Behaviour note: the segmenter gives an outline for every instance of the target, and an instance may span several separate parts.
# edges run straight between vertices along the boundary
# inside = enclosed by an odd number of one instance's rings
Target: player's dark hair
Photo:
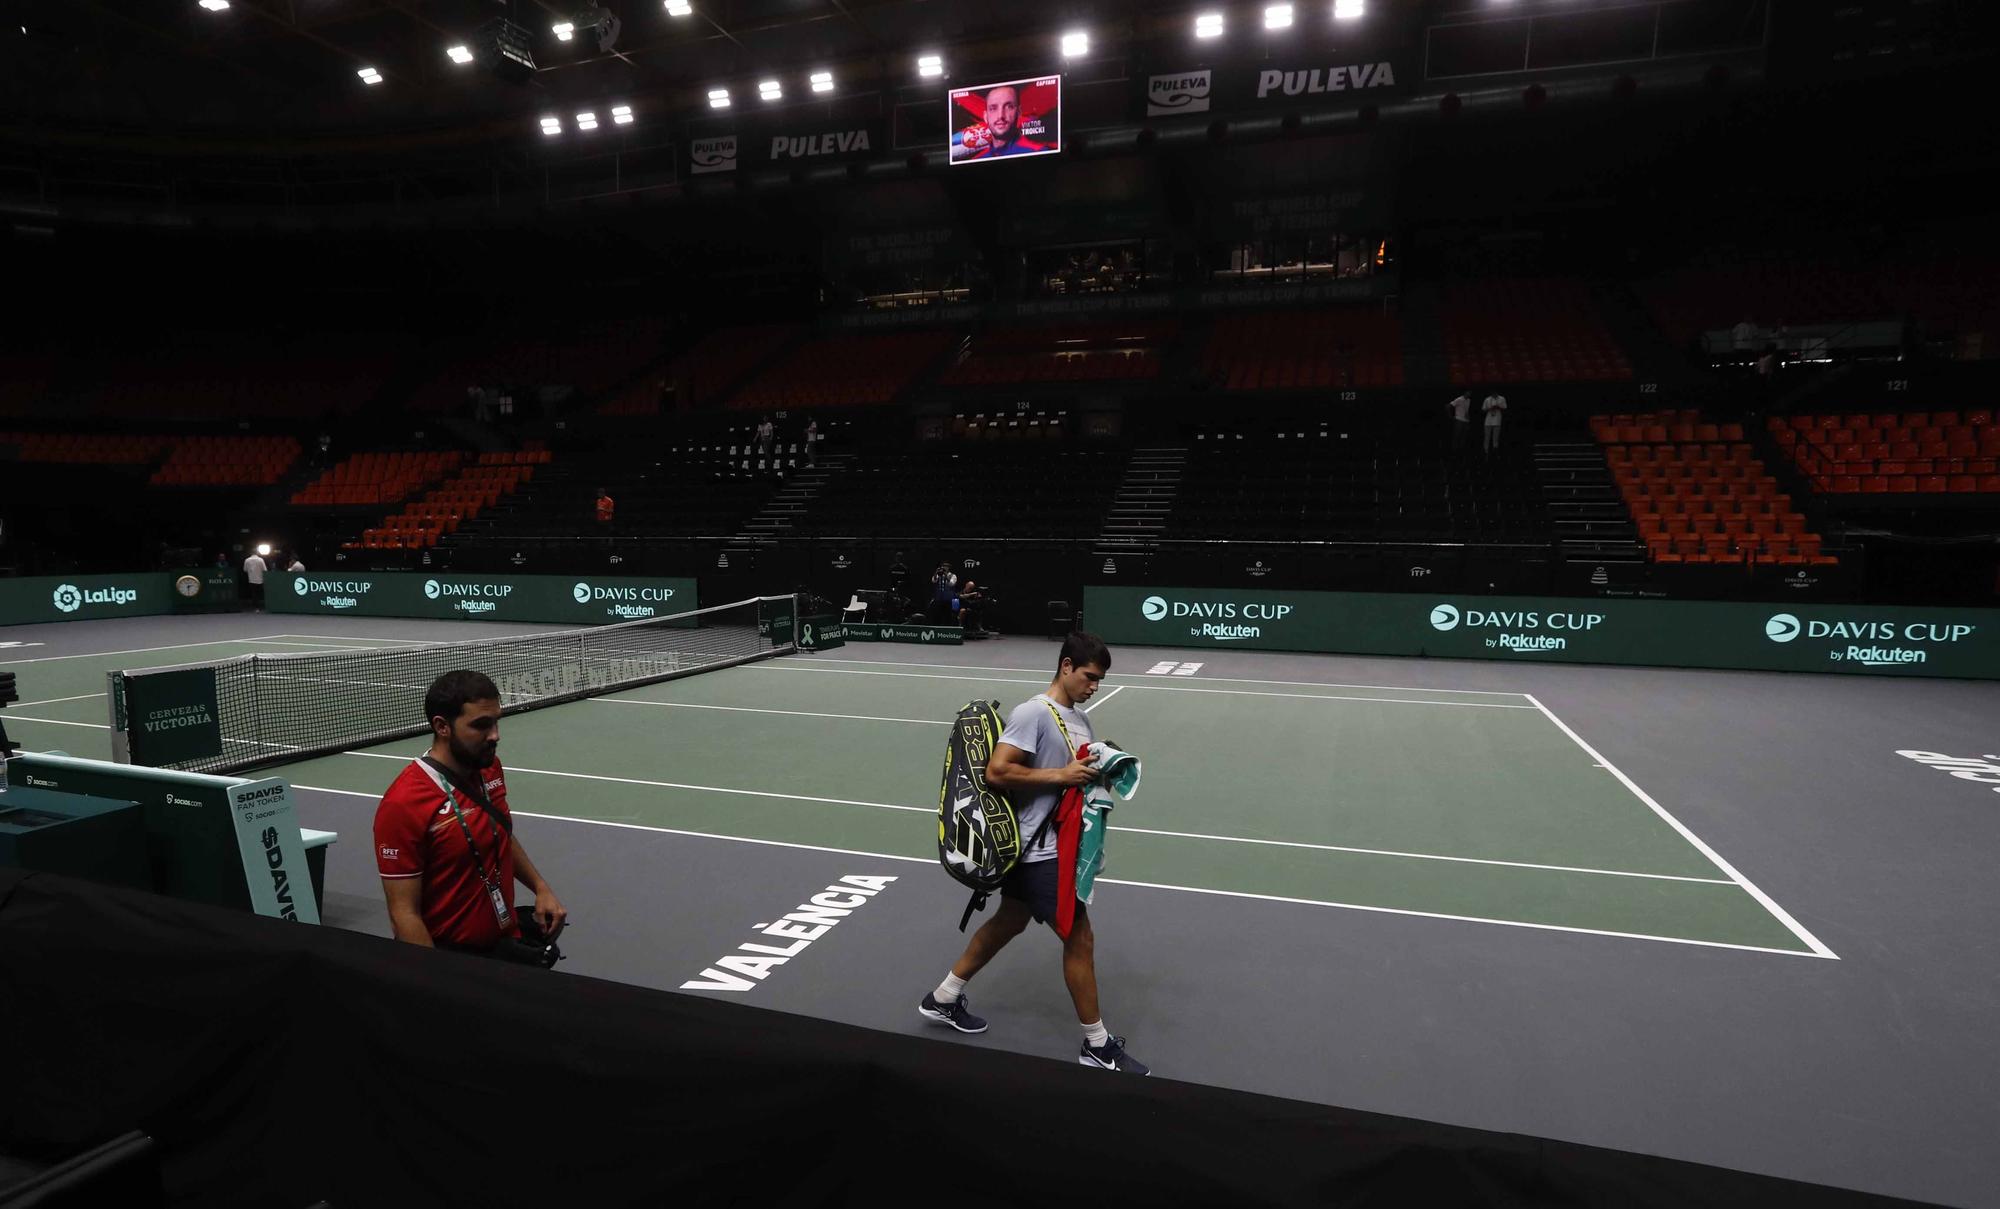
[[[440,717],[455,723],[466,704],[470,702],[500,699],[500,693],[493,681],[483,673],[468,669],[460,669],[445,673],[436,679],[426,692],[424,703],[426,721]]]
[[[1112,659],[1108,648],[1102,639],[1092,633],[1074,630],[1066,638],[1061,649],[1057,670],[1059,675],[1062,660],[1068,660],[1073,670],[1094,663],[1107,673],[1111,669]]]

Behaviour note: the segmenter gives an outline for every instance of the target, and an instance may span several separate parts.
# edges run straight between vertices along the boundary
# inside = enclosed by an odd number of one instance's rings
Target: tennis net
[[[205,663],[109,672],[114,756],[119,762],[205,773],[229,773],[429,732],[421,701],[430,684],[444,672],[466,667],[487,674],[499,688],[504,712],[509,714],[788,654],[797,649],[794,597],[762,597],[666,616],[580,629],[438,644],[288,654],[258,654]]]

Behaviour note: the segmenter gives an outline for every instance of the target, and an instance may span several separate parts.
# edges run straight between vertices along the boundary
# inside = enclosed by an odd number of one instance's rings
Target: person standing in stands
[[[1507,407],[1507,399],[1496,391],[1484,399],[1482,408],[1484,415],[1484,432],[1483,453],[1488,455],[1499,447],[1503,415]]]
[[[768,457],[772,451],[775,429],[769,417],[761,418],[755,433],[758,456],[763,457]]]
[[[608,527],[612,524],[615,513],[615,500],[609,495],[607,487],[599,487],[595,501],[595,515],[598,525],[602,527]]]
[[[244,561],[243,568],[251,607],[255,610],[261,610],[263,603],[264,583],[268,567],[266,561],[257,550],[253,549]]]
[[[809,420],[804,431],[804,443],[807,466],[816,466],[816,446],[820,439],[816,420]]]
[[[1462,390],[1459,395],[1450,401],[1447,405],[1452,414],[1453,424],[1453,435],[1451,446],[1455,453],[1463,453],[1469,446],[1471,428],[1470,413],[1472,402],[1469,391]]]
[[[919,1015],[968,1034],[986,1031],[987,1021],[971,1013],[964,993],[968,981],[1031,922],[1052,923],[1057,914],[1059,862],[1055,829],[1041,826],[1068,789],[1091,783],[1099,774],[1075,755],[1082,745],[1096,741],[1082,704],[1094,694],[1112,662],[1107,646],[1096,635],[1073,631],[1063,643],[1054,680],[1046,690],[1014,708],[985,770],[988,784],[1011,795],[1021,835],[1042,838],[1025,849],[1001,886],[1001,907],[974,934],[942,983],[919,1002]],[[1147,1076],[1149,1068],[1126,1053],[1124,1038],[1110,1035],[1101,1017],[1094,963],[1094,935],[1087,906],[1077,902],[1071,931],[1063,941],[1063,973],[1084,1037],[1079,1063],[1096,1068]]]
[[[372,830],[394,939],[406,943],[500,957],[502,946],[520,936],[539,945],[552,942],[567,921],[567,911],[514,834],[503,770],[497,757],[501,708],[497,686],[481,672],[461,669],[444,673],[428,688],[422,704],[433,731],[429,752],[406,765],[379,802]],[[512,904],[516,882],[534,894],[533,910],[523,913]]]

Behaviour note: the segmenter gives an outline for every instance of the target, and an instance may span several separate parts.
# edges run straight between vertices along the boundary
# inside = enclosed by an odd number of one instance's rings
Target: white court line
[[[1707,879],[1682,876],[1406,852],[1322,844],[1183,832],[1120,826],[1119,832],[1182,839],[1238,843],[1354,854],[1465,863],[1558,872],[1723,885],[1738,884],[1724,879]],[[653,787],[661,787],[934,814],[938,808],[747,790],[513,766],[505,766],[505,771]],[[344,754],[370,758],[408,761],[406,757],[381,753],[349,752]]]
[[[341,645],[350,642],[377,642],[412,645],[435,645],[432,641],[349,635],[324,635],[285,633],[273,637],[285,638],[330,639]],[[498,635],[495,637],[504,637],[510,635]]]
[[[116,655],[186,649],[214,645],[254,645],[268,641],[265,637],[242,638],[182,643],[163,646],[106,651],[95,651],[66,655],[37,657],[32,659],[12,660],[0,658],[0,666],[7,666],[82,658],[98,658]]]
[[[1478,690],[1413,686],[1382,686],[1378,685],[1268,680],[1204,675],[1202,680],[1232,683],[1247,683],[1274,686],[1350,688],[1400,692],[1431,692],[1520,697],[1528,695],[1512,691]],[[908,667],[932,667],[949,669],[1032,673],[1037,669],[997,667],[982,665],[958,665],[938,663],[908,663],[884,660],[864,660],[814,656],[814,663],[846,663],[877,666]]]
[[[1127,686],[1123,685],[1113,686],[1102,698],[1095,700],[1083,708],[1080,712],[1088,714],[1095,707],[1106,702]]]
[[[668,707],[838,719],[861,720],[945,726],[951,726],[952,722],[938,720],[783,710],[636,699],[606,698],[585,698],[589,702],[612,705]]]
[[[324,642],[295,642],[272,639],[261,639],[256,642],[264,646],[296,647],[327,651],[367,651],[375,648],[360,647]]]
[[[1458,922],[1477,923],[1625,939],[1633,939],[1788,956],[1813,956],[1799,951],[1668,936],[1606,930],[1360,904],[1106,878],[1098,878],[1099,883],[1167,891],[1239,898],[1248,900],[1361,911]],[[514,810],[514,816],[741,843],[933,865],[935,857],[918,857],[702,832],[614,821],[535,814]],[[296,789],[373,799],[380,795],[295,784]]]
[[[1406,704],[1458,708],[1479,708],[1533,710],[1535,706],[1523,704],[1349,696],[1330,694],[1283,693],[1135,683],[1117,687],[1143,691],[1210,694],[1295,699],[1346,701],[1379,704]],[[1042,681],[1000,680],[984,677],[969,677],[920,673],[869,671],[852,668],[817,667],[809,664],[767,663],[749,665],[752,670],[830,674],[853,674],[993,683],[1046,684]]]
[[[1798,923],[1781,907],[1664,808],[1623,772],[1588,743],[1535,697],[1528,694],[1528,700],[1600,765],[1615,776],[1629,790],[1740,886],[1820,957],[1837,960],[1837,955]]]
[[[12,709],[29,708],[42,705],[105,697],[108,694],[100,692],[79,695],[68,697],[14,703],[4,708]]]

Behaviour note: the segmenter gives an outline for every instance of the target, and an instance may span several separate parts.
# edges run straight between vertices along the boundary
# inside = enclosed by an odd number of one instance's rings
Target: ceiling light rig
[[[473,62],[474,56],[470,49],[464,45],[455,45],[448,48],[446,52],[451,61],[456,64],[463,65]]]
[[[365,66],[357,70],[356,74],[366,84],[372,86],[383,83],[383,77],[374,66]]]
[[[773,102],[781,99],[783,95],[781,82],[776,79],[768,79],[759,82],[758,86],[760,99],[766,102]]]
[[[619,125],[631,124],[635,119],[631,107],[627,105],[613,106],[611,111],[613,122]]]
[[[730,91],[726,88],[714,88],[709,91],[708,96],[711,109],[728,109],[732,104]]]
[[[540,120],[541,132],[546,136],[559,135],[563,129],[560,119],[553,115],[545,115]]]
[[[810,78],[811,90],[816,93],[824,93],[833,91],[835,87],[831,71],[821,71],[812,74]]]
[[[934,78],[942,75],[944,69],[941,55],[935,54],[927,54],[919,57],[917,61],[918,73],[922,78]]]
[[[665,7],[669,17],[682,18],[692,15],[693,11],[692,5],[686,0],[665,0]]]

